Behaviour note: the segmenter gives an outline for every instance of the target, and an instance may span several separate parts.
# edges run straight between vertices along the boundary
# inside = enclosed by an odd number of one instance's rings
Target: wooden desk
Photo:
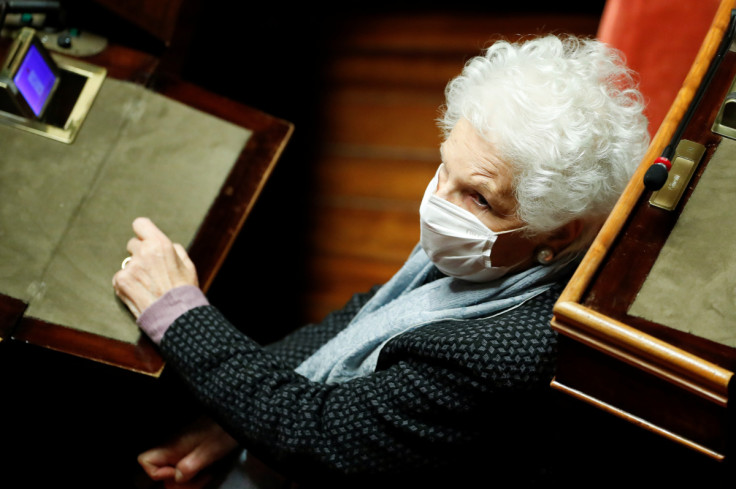
[[[229,175],[190,247],[189,252],[198,270],[201,288],[206,291],[210,286],[294,129],[289,123],[207,91],[181,80],[165,77],[157,73],[158,62],[155,57],[119,46],[108,46],[104,52],[83,61],[107,68],[109,77],[140,83],[167,97],[250,130],[252,134]],[[154,376],[161,372],[163,361],[150,341],[142,335],[137,344],[119,341],[23,316],[27,306],[22,301],[0,294],[0,340],[21,341]]]
[[[734,1],[723,0],[711,28],[676,100],[651,144],[648,152],[621,199],[555,307],[552,325],[561,335],[559,370],[552,386],[575,397],[718,460],[725,460],[729,455],[731,435],[731,380],[736,367],[736,349],[629,314],[629,310],[722,137],[710,131],[711,126],[736,74],[736,52],[727,50],[700,103],[692,105],[699,89],[708,79],[708,71],[728,30]],[[697,141],[707,150],[677,207],[670,212],[649,205],[650,191],[645,191],[642,181],[647,169],[669,144],[676,144],[673,138]],[[689,120],[684,117],[691,106],[695,109]],[[686,121],[681,134],[675,134],[682,121]]]

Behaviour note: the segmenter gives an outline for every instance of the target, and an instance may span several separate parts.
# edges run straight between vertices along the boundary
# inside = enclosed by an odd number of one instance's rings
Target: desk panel
[[[229,155],[223,155],[228,145],[218,143],[209,148],[201,148],[195,159],[204,162],[224,158],[226,165],[215,172],[202,173],[202,177],[215,178],[205,193],[206,206],[198,205],[197,212],[187,207],[195,190],[187,187],[187,181],[177,183],[179,172],[174,169],[172,182],[168,176],[156,193],[156,182],[148,182],[149,203],[134,192],[143,169],[126,173],[121,164],[136,157],[132,154],[120,161],[112,163],[91,176],[93,181],[77,183],[89,191],[81,196],[73,214],[100,231],[99,241],[72,221],[61,225],[61,234],[68,238],[66,246],[62,238],[52,249],[61,256],[59,273],[54,272],[54,260],[41,264],[42,273],[52,273],[58,280],[41,280],[48,298],[59,294],[69,296],[63,281],[73,270],[80,271],[80,280],[105,268],[105,284],[99,283],[96,288],[103,289],[118,310],[109,314],[128,314],[111,295],[110,279],[124,256],[125,243],[131,235],[130,222],[135,215],[151,215],[177,240],[189,245],[190,254],[198,269],[202,289],[207,291],[292,132],[291,124],[211,93],[180,80],[154,77],[156,62],[150,56],[111,45],[106,51],[85,62],[104,63],[110,77],[122,77],[147,84],[146,96],[164,112],[170,109],[211,117],[215,126],[231,127],[243,135],[241,146]],[[2,297],[0,338],[22,341],[155,376],[160,374],[164,363],[151,343],[132,328],[133,336],[122,337],[97,333],[95,329],[81,328],[70,314],[79,317],[87,308],[68,296],[60,299],[62,316],[49,316],[29,298],[40,291],[30,287],[22,287]],[[155,140],[155,131],[141,127],[139,136],[145,141],[138,147],[142,164],[167,154],[177,160],[178,146],[161,147],[161,137]],[[108,200],[115,196],[130,216],[111,221],[95,211],[94,202]],[[104,266],[95,257],[100,253],[79,251],[77,243],[95,244],[100,249],[120,248],[122,255]],[[180,222],[179,212],[195,215],[187,231],[178,236],[175,229]],[[168,203],[157,219],[147,209],[158,200]],[[170,124],[172,133],[187,133],[187,126],[174,127],[181,115],[173,114],[175,121]],[[83,131],[94,132],[95,126],[83,128],[79,137],[84,139]],[[140,91],[140,84],[135,87],[122,84],[128,89]],[[165,187],[173,189],[166,196]],[[134,326],[131,316],[125,317]],[[108,173],[111,178],[99,178]],[[214,134],[221,135],[220,127]]]
[[[736,52],[731,50],[733,0],[723,0],[684,84],[637,171],[555,307],[552,327],[562,334],[559,370],[552,386],[615,415],[720,461],[728,459],[731,442],[731,381],[736,364],[736,349],[728,345],[628,313],[679,219],[722,138],[711,131],[712,123],[736,74]],[[697,142],[705,147],[705,153],[677,206],[671,211],[650,205],[651,192],[644,189],[643,177],[649,167],[669,146],[673,148],[683,139]],[[685,291],[694,284],[685,278],[680,282]]]

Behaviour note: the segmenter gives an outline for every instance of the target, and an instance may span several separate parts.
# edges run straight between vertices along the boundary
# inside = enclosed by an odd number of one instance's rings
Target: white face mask
[[[471,213],[435,195],[438,184],[439,169],[426,189],[420,208],[421,246],[438,269],[447,275],[473,282],[483,282],[493,280],[506,274],[514,266],[496,267],[491,266],[491,251],[498,235],[516,231],[522,228],[498,232],[492,231]]]

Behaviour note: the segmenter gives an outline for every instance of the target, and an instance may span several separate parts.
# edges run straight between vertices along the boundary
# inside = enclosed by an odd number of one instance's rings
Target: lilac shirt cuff
[[[209,305],[208,300],[198,287],[190,285],[175,287],[169,291],[144,310],[137,320],[138,326],[158,345],[169,326],[181,315],[189,310],[200,306]]]

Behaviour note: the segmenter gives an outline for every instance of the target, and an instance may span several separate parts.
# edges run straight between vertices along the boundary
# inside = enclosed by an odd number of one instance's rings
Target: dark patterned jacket
[[[557,284],[552,289],[501,315],[484,319],[437,322],[400,335],[384,345],[374,374],[340,384],[314,383],[292,370],[347,324],[374,292],[355,295],[344,308],[329,315],[321,324],[307,326],[264,348],[237,330],[212,306],[195,308],[182,316],[168,329],[161,343],[161,351],[210,412],[249,451],[297,481],[326,487],[328,479],[344,487],[393,483],[403,485],[403,480],[439,487],[447,473],[456,487],[461,473],[470,477],[473,469],[492,470],[498,482],[509,470],[532,480],[544,473],[551,439],[545,432],[553,421],[549,397],[556,356],[556,336],[549,326],[553,304],[564,286]]]

